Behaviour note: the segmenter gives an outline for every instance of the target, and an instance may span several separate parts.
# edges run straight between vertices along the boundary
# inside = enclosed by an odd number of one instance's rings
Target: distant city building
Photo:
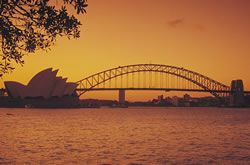
[[[173,96],[172,99],[172,103],[174,106],[178,106],[179,104],[179,102],[180,98],[176,96]]]
[[[161,94],[159,97],[158,95],[158,100],[159,102],[163,100],[164,98],[163,94],[162,96]]]
[[[192,99],[190,95],[186,94],[185,93],[183,97],[184,101],[188,102],[192,100],[190,99]]]
[[[190,106],[191,106],[192,97],[190,95],[186,94],[184,94],[183,99],[183,106],[189,107]]]
[[[27,85],[24,85],[18,82],[12,81],[6,81],[4,82],[7,92],[8,96],[12,97],[13,98],[23,98],[21,99],[28,98],[46,98],[56,97],[69,96],[73,94],[77,86],[77,84],[76,83],[72,83],[66,82],[67,78],[57,77],[56,75],[58,71],[59,70],[52,71],[52,68],[49,68],[42,71],[37,74],[31,79]]]
[[[1,88],[0,91],[0,97],[3,97],[5,95],[5,91],[4,88]]]

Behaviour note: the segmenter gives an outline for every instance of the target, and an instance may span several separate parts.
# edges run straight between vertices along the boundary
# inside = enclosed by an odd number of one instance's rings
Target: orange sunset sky
[[[79,17],[82,23],[81,32],[81,38],[76,40],[69,40],[66,38],[58,38],[57,42],[48,52],[40,51],[25,58],[25,66],[17,66],[13,73],[6,75],[2,78],[0,86],[4,88],[3,81],[7,80],[18,81],[25,84],[38,72],[46,68],[51,67],[58,69],[61,76],[68,77],[68,81],[77,81],[94,73],[122,65],[142,63],[149,63],[164,64],[178,66],[195,71],[212,78],[227,85],[234,79],[243,79],[246,90],[250,90],[250,4],[250,0],[88,0],[87,14]],[[167,93],[162,92],[146,92],[135,91],[127,93],[127,100],[147,100],[160,94],[171,95]],[[83,96],[83,98],[98,98],[117,99],[117,92],[91,92]]]

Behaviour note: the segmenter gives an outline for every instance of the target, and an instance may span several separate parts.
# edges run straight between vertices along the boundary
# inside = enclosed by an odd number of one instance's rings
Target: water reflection
[[[214,164],[250,164],[250,109],[194,108],[140,108],[118,109],[103,109],[46,110],[32,109],[0,109],[0,164],[9,164],[42,163],[46,164],[50,163],[55,164],[170,164],[174,163],[181,164],[191,164],[195,163],[206,164],[210,163]]]

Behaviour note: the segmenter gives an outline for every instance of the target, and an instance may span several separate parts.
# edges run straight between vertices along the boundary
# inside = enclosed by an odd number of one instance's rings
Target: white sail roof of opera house
[[[52,70],[52,68],[48,68],[38,73],[31,79],[27,85],[24,85],[18,82],[12,81],[6,81],[4,82],[8,95],[14,98],[35,98],[40,97],[44,98],[57,97],[61,97],[67,95],[72,95],[74,92],[78,84],[70,82],[66,82],[67,78],[58,77],[56,76],[58,71],[59,70]]]

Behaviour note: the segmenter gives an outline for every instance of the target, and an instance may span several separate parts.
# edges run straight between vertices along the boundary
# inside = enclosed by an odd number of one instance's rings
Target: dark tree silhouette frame
[[[40,49],[41,50],[48,50],[55,42],[58,36],[67,36],[69,39],[74,38],[80,38],[80,28],[81,22],[73,15],[78,15],[86,13],[87,0],[0,0],[0,45],[1,43],[0,54],[1,58],[0,65],[0,76],[6,73],[8,73],[15,69],[15,64],[23,65],[24,63],[23,57],[29,53],[33,53]],[[71,11],[71,15],[69,14]]]

